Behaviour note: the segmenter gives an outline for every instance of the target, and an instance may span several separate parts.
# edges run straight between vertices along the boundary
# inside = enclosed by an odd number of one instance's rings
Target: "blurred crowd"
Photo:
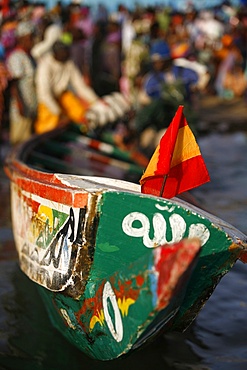
[[[116,140],[123,144],[121,135],[139,139],[143,148],[153,147],[164,130],[169,124],[179,104],[185,105],[186,116],[193,122],[193,116],[196,111],[200,94],[213,94],[224,99],[239,97],[245,99],[247,82],[246,56],[247,50],[247,8],[244,4],[237,8],[226,2],[217,7],[197,11],[189,3],[185,13],[170,8],[158,6],[142,7],[136,5],[134,9],[129,9],[123,4],[118,5],[115,12],[110,13],[102,3],[94,10],[87,6],[76,3],[65,5],[58,1],[54,8],[48,9],[41,3],[32,4],[25,1],[16,1],[12,3],[2,2],[0,37],[0,124],[1,140],[8,139],[14,145],[28,138],[33,133],[39,134],[68,123],[72,121],[87,129],[93,130],[115,122],[120,117],[128,112],[128,135],[120,129],[116,130]]]

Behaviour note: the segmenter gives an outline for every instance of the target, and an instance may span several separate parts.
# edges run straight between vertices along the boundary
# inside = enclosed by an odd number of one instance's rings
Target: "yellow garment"
[[[68,116],[73,122],[80,123],[84,123],[85,114],[88,107],[90,106],[85,102],[76,97],[72,92],[69,91],[62,94],[58,101],[64,115]],[[37,119],[34,127],[37,134],[44,133],[59,127],[59,123],[60,115],[55,114],[50,111],[45,104],[39,102],[38,106],[38,110]]]

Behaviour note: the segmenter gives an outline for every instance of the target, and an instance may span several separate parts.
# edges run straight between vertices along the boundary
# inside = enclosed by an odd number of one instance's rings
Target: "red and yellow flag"
[[[141,188],[142,193],[151,194],[167,198],[171,198],[181,193],[210,181],[209,175],[198,145],[192,132],[183,114],[183,106],[180,105],[171,123],[163,136],[150,161],[143,175],[140,180]]]

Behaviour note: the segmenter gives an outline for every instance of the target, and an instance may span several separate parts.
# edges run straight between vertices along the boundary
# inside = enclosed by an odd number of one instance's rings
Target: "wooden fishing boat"
[[[109,146],[94,142],[71,129],[64,128],[32,139],[13,151],[6,160],[5,170],[11,181],[11,196],[13,231],[21,269],[32,280],[36,283],[54,326],[76,346],[90,357],[101,360],[115,359],[140,347],[165,330],[184,330],[194,319],[215,288],[221,277],[230,270],[238,258],[242,258],[246,248],[246,236],[233,227],[214,216],[179,198],[167,199],[142,193],[137,181],[143,172],[143,167],[130,158],[128,153]]]

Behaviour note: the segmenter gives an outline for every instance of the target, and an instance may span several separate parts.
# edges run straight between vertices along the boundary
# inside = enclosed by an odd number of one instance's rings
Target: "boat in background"
[[[142,174],[148,162],[148,158],[136,149],[128,150],[122,149],[115,145],[109,134],[103,141],[100,134],[90,136],[82,134],[79,126],[75,124],[70,124],[69,126],[63,127],[46,133],[42,135],[33,136],[32,140],[26,142],[24,148],[20,150],[20,160],[33,168],[43,169],[47,172],[59,172],[63,173],[93,176],[101,176],[129,180],[127,181],[137,182]]]

